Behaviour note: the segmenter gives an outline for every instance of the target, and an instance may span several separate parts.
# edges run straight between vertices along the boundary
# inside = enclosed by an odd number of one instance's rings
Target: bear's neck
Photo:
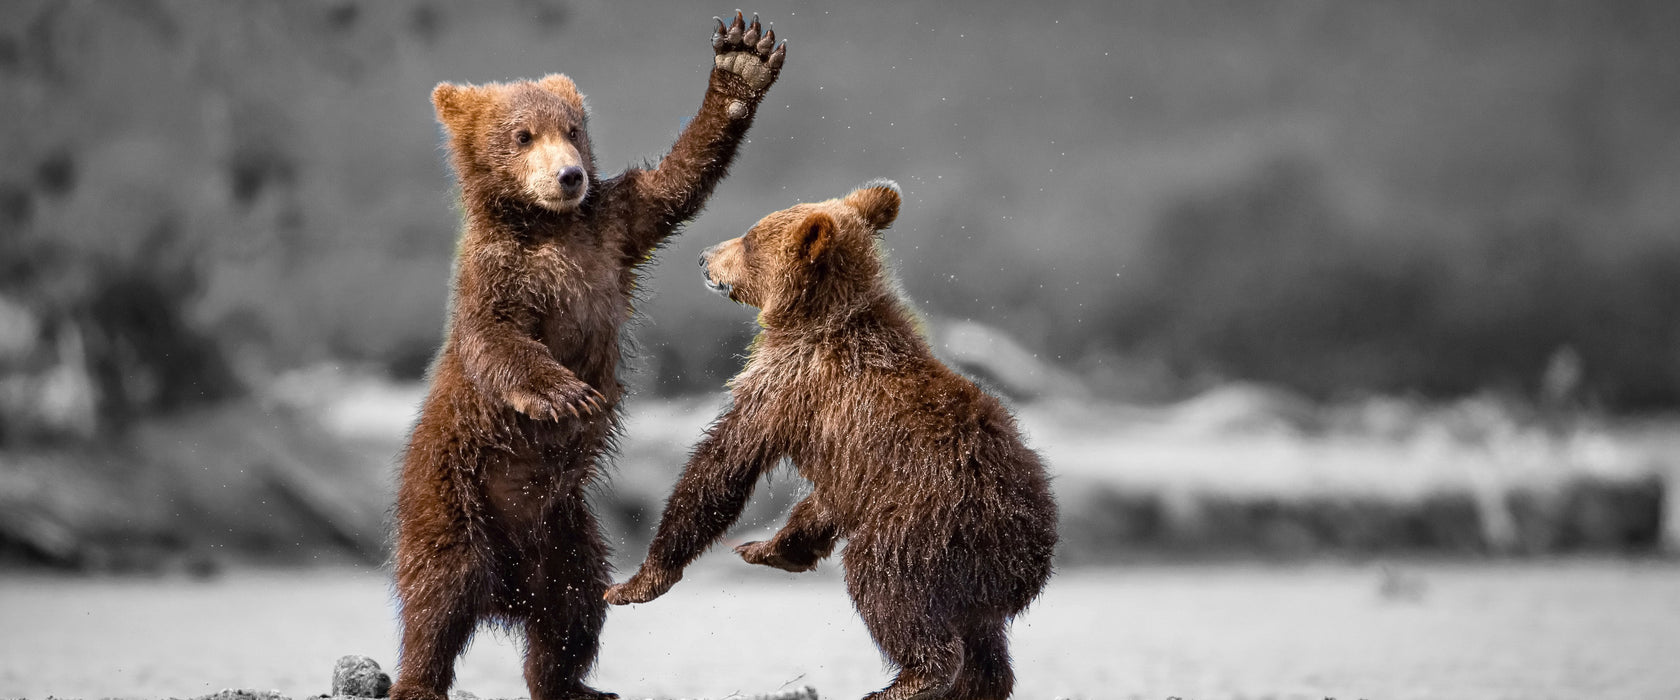
[[[830,308],[827,313],[806,317],[794,314],[762,315],[760,321],[763,331],[760,342],[767,346],[784,347],[802,346],[806,348],[821,347],[842,351],[864,349],[900,355],[905,354],[931,353],[920,331],[916,318],[896,295],[882,284],[873,293],[854,300],[844,307]]]
[[[474,193],[462,196],[469,226],[482,232],[497,235],[506,235],[521,239],[538,240],[557,236],[576,226],[582,220],[586,208],[590,203],[588,198],[575,210],[567,212],[556,212],[519,199]]]

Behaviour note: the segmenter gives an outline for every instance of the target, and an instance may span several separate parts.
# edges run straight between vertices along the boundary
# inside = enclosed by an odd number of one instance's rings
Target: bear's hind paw
[[[733,549],[747,563],[775,568],[793,573],[801,573],[814,570],[817,566],[816,557],[812,557],[809,563],[797,562],[787,557],[781,552],[775,549],[769,542],[756,541],[745,543],[737,546]]]
[[[585,685],[579,684],[575,687],[570,689],[561,696],[566,700],[617,700],[620,696],[615,693],[597,690]]]

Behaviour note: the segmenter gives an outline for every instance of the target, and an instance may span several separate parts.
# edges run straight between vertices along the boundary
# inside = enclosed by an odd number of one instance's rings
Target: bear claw
[[[785,61],[786,42],[777,45],[774,31],[765,27],[756,13],[748,23],[743,12],[737,10],[732,21],[726,23],[722,18],[714,17],[716,23],[712,44],[716,54],[715,67],[740,78],[753,93],[761,93],[775,81],[780,68]]]
[[[577,420],[600,413],[606,405],[606,398],[592,387],[582,382],[578,382],[543,391],[516,390],[509,393],[507,400],[515,410],[532,418],[559,422],[565,415]]]
[[[744,31],[742,11],[737,10],[735,18],[729,28],[727,39],[728,43],[735,44],[740,43]]]

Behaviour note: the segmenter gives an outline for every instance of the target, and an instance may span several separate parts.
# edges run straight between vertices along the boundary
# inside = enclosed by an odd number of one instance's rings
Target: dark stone
[[[364,698],[388,698],[391,684],[390,678],[373,659],[364,656],[349,655],[341,657],[334,665],[331,695]]]

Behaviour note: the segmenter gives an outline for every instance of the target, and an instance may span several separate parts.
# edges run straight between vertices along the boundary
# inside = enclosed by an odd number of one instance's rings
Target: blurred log
[[[370,514],[364,503],[350,495],[342,482],[324,476],[286,450],[273,443],[274,436],[264,433],[257,433],[249,436],[265,454],[256,466],[267,484],[306,515],[321,525],[342,544],[371,564],[382,564],[385,558],[385,530],[382,518],[376,513]]]
[[[52,566],[66,568],[76,568],[82,564],[84,547],[80,536],[69,527],[29,504],[13,502],[0,507],[0,544],[10,543],[23,549],[29,556],[37,558]]]
[[[1664,475],[1665,495],[1662,508],[1663,526],[1663,549],[1670,554],[1680,554],[1680,470],[1670,464]]]
[[[1362,556],[1398,554],[1549,556],[1559,554],[1651,555],[1673,546],[1676,528],[1671,485],[1656,474],[1620,476],[1582,475],[1558,483],[1508,486],[1487,499],[1463,489],[1442,488],[1421,494],[1387,496],[1368,493],[1300,492],[1248,493],[1205,488],[1184,490],[1090,480],[1061,481],[1063,512],[1059,557],[1067,564],[1113,563],[1145,555],[1172,558],[1242,555],[1289,558],[1323,555]],[[1496,515],[1509,519],[1513,533],[1509,542],[1488,540],[1485,520]]]
[[[1660,548],[1664,528],[1663,517],[1666,484],[1656,474],[1630,478],[1608,478],[1592,475],[1578,476],[1552,489],[1519,488],[1507,495],[1506,502],[1517,531],[1517,546],[1521,552],[1531,554],[1568,553],[1650,553]]]
[[[944,359],[1013,398],[1028,400],[1049,396],[1083,397],[1089,394],[1083,379],[1043,359],[1000,329],[973,321],[945,321],[931,324],[936,352]]]

